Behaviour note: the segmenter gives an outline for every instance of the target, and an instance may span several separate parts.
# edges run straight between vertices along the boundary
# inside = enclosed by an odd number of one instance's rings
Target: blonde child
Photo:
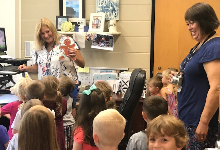
[[[147,139],[149,150],[157,149],[170,150],[180,150],[186,146],[188,140],[188,136],[183,122],[175,117],[171,115],[160,115],[154,119],[148,124],[147,131]]]
[[[25,92],[26,87],[31,80],[32,79],[27,78],[23,78],[17,82],[14,87],[11,88],[13,94],[15,94],[18,98],[19,100],[12,102],[7,104],[2,107],[1,106],[0,112],[0,116],[3,115],[1,116],[8,114],[10,114],[10,124],[8,132],[9,136],[10,140],[11,139],[13,135],[12,134],[12,130],[11,126],[15,117],[16,114],[19,108],[21,108],[26,101]]]
[[[74,81],[67,76],[63,76],[59,78],[58,79],[60,83],[60,87],[59,88],[62,95],[67,101],[67,109],[66,113],[63,117],[63,121],[65,137],[65,145],[67,150],[72,150],[73,142],[73,138],[72,134],[73,126],[75,122],[75,117],[76,109],[73,99],[70,95],[73,90],[74,90],[75,86],[75,85]]]
[[[43,101],[44,106],[50,109],[51,110],[55,111],[56,130],[57,132],[57,140],[60,147],[60,150],[65,150],[65,139],[63,121],[63,117],[66,113],[67,107],[67,103],[66,99],[62,98],[62,95],[59,90],[60,84],[59,86],[59,81],[56,77],[52,76],[44,76],[41,80],[41,81],[45,86],[45,97]]]
[[[40,150],[60,150],[58,144],[56,136],[56,128],[53,115],[46,107],[37,105],[39,106],[34,106],[29,109],[24,115],[22,118],[21,123],[19,130],[18,143],[18,149],[21,150],[35,150],[33,149]]]
[[[156,95],[161,96],[160,90],[161,90],[163,86],[162,79],[160,76],[155,76],[151,78],[150,78],[148,82],[147,89],[147,97],[149,96]]]
[[[116,105],[115,100],[112,99],[112,97],[113,91],[111,86],[105,81],[97,81],[96,83],[95,81],[95,86],[102,91],[106,101],[106,106],[108,109],[111,108],[116,109]]]
[[[94,85],[92,85],[89,90],[87,90],[83,91],[83,94],[79,103],[79,106],[77,112],[77,118],[76,122],[74,126],[75,127],[73,133],[74,138],[73,149],[82,150],[97,150],[99,149],[95,146],[93,138],[93,130],[92,123],[93,125],[93,120],[99,112],[105,110],[106,108],[105,98],[102,92]]]
[[[38,80],[33,80],[29,82],[27,86],[25,92],[27,102],[28,101],[32,99],[36,99],[43,100],[44,96],[45,87],[43,83],[42,83]],[[19,111],[17,112],[14,120],[11,126],[12,130],[12,134],[14,134],[18,132],[20,119],[21,119],[21,110],[17,110]]]
[[[162,97],[160,96],[155,95],[148,97],[144,100],[143,105],[143,109],[142,114],[143,118],[147,123],[148,124],[155,118],[160,115],[169,113],[168,112],[168,104],[166,100]],[[132,135],[129,140],[127,145],[126,150],[144,150],[148,149],[147,142],[146,144],[147,139],[146,132],[146,128],[145,130],[138,132]]]
[[[40,100],[36,99],[32,99],[28,101],[24,104],[24,105],[21,110],[21,118],[24,114],[24,113],[32,107],[36,105],[43,105],[43,104]],[[8,144],[7,150],[17,150],[18,148],[18,133],[19,132],[15,133],[10,141],[9,146]]]
[[[162,72],[162,81],[163,85],[167,86],[165,88],[164,86],[161,90],[161,96],[165,99],[167,100],[169,108],[169,113],[174,115],[174,116],[178,118],[178,114],[177,99],[177,88],[175,84],[174,86],[171,82],[171,78],[170,77],[172,69],[167,69]]]
[[[126,123],[126,121],[125,119],[117,110],[113,109],[108,109],[103,111],[102,111],[94,118],[93,123],[93,138],[96,145],[99,149],[100,150],[117,150],[118,148],[119,143],[120,143],[124,136],[124,131]]]

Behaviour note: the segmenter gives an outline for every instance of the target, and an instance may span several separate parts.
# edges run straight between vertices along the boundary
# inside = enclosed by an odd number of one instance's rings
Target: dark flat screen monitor
[[[8,51],[7,50],[6,37],[5,32],[5,28],[1,28],[0,26],[0,52]]]

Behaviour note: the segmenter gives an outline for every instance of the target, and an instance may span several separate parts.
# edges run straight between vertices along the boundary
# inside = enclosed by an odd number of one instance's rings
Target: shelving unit
[[[96,32],[94,33],[105,35],[119,35],[122,33],[120,32],[116,32],[112,33],[108,32]],[[58,31],[58,33],[63,34],[70,34],[79,33],[83,33],[83,32],[64,32]],[[84,34],[85,33],[87,32],[84,32]],[[91,33],[93,33],[92,31]]]

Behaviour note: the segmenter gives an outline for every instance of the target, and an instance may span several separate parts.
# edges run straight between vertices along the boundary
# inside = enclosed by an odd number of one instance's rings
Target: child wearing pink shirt
[[[3,106],[0,110],[0,116],[2,116],[8,114],[10,115],[10,124],[8,132],[9,136],[10,140],[11,139],[13,135],[12,134],[11,124],[12,124],[18,110],[19,106],[23,107],[22,106],[22,102],[23,104],[26,100],[25,95],[25,89],[28,84],[31,80],[32,79],[27,78],[23,78],[17,82],[16,85],[12,88],[11,89],[12,94],[16,94],[14,95],[18,96],[19,100],[9,103]]]

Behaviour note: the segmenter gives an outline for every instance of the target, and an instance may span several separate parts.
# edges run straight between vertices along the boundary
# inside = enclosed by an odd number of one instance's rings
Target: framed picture
[[[96,13],[100,13],[101,12],[105,13],[105,20],[119,20],[119,0],[107,0],[109,1],[105,0],[106,1],[100,0],[96,0]]]
[[[103,32],[104,28],[105,18],[105,13],[91,13],[90,16],[89,28],[89,32]]]
[[[63,22],[68,21],[69,16],[56,16],[56,27],[57,31],[61,31],[61,26]]]
[[[62,14],[62,16],[69,16],[69,17],[70,20],[68,21],[75,22],[77,21],[71,21],[71,18],[78,18],[76,19],[81,18],[79,19],[84,18],[85,18],[85,0],[59,0],[63,2],[61,6],[60,7],[60,14]],[[62,5],[62,9],[61,7]],[[61,5],[61,2],[60,3]]]

